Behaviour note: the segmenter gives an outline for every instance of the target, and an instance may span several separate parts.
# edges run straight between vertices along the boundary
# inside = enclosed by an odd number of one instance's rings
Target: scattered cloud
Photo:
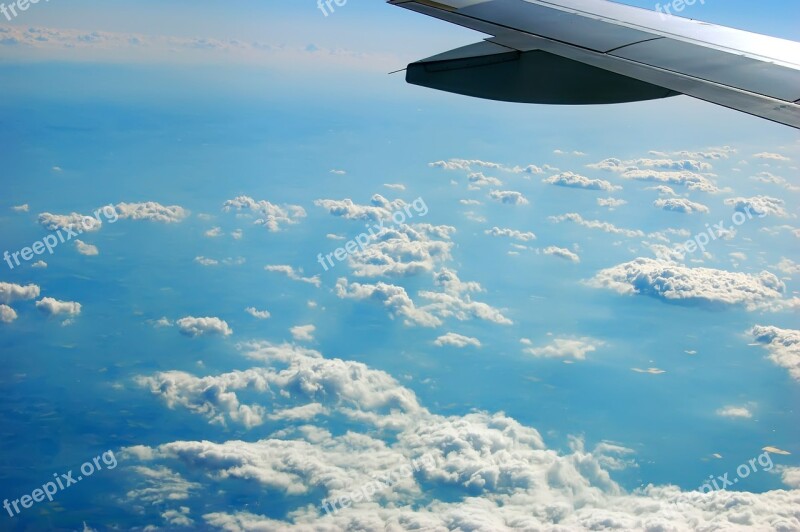
[[[84,242],[79,239],[75,241],[75,246],[78,253],[82,255],[89,256],[95,256],[99,255],[99,251],[97,247],[93,245]]]
[[[460,348],[468,347],[469,346],[479,348],[482,346],[481,342],[476,338],[466,336],[451,332],[449,332],[439,337],[433,342],[438,347],[449,346]]]
[[[524,232],[517,230],[506,228],[500,228],[495,226],[491,229],[483,232],[494,237],[505,237],[524,242],[528,242],[536,239],[536,235],[531,232]]]
[[[587,337],[581,338],[555,338],[552,342],[545,346],[541,347],[529,347],[523,350],[524,353],[532,355],[538,358],[565,358],[579,360],[585,360],[587,354],[595,351],[604,345],[602,341]]]
[[[295,341],[303,341],[310,342],[314,340],[314,336],[313,335],[316,329],[314,325],[308,324],[310,325],[293,326],[290,330],[291,335]]]
[[[543,180],[543,183],[564,187],[573,188],[578,188],[590,190],[599,190],[609,192],[622,189],[622,187],[614,185],[608,181],[600,179],[593,179],[577,174],[570,172],[564,172],[559,174],[554,175],[549,178]]]
[[[177,320],[176,323],[181,334],[192,338],[207,335],[217,335],[230,336],[233,332],[226,322],[217,317],[196,317],[188,316]]]
[[[271,318],[271,313],[266,310],[258,310],[253,307],[247,307],[245,310],[248,314],[257,319],[263,320]]]
[[[270,272],[274,272],[282,274],[295,281],[311,284],[317,287],[321,286],[320,276],[316,275],[312,277],[306,277],[302,276],[302,269],[298,272],[291,265],[267,265],[264,269]]]
[[[575,253],[567,249],[554,246],[550,246],[542,250],[545,255],[549,255],[564,259],[576,263],[580,263],[580,257]]]

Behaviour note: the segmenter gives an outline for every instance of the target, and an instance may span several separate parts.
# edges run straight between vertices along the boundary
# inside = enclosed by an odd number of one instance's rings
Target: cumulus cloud
[[[188,316],[177,320],[176,323],[181,334],[191,337],[197,337],[207,335],[217,335],[228,336],[234,333],[225,321],[217,317],[196,317]]]
[[[615,172],[625,179],[684,186],[691,190],[713,193],[720,192],[716,184],[703,174],[711,170],[711,164],[694,160],[650,159],[641,159],[625,161],[614,158],[610,158],[587,166],[591,168]]]
[[[36,302],[36,307],[44,313],[50,316],[65,316],[68,318],[72,318],[81,314],[81,303],[66,301],[60,301],[50,297],[46,297],[41,300]]]
[[[258,310],[253,307],[247,307],[245,310],[248,314],[257,319],[269,319],[271,316],[270,312],[266,310]]]
[[[18,316],[17,315],[16,311],[12,308],[5,304],[0,304],[0,323],[10,323],[16,320]]]
[[[800,381],[800,330],[783,329],[772,326],[756,326],[750,331],[756,342],[763,345],[769,352],[769,359],[775,364],[788,370],[791,377],[797,381]]]
[[[596,220],[587,220],[577,213],[567,213],[567,214],[556,216],[551,216],[547,219],[555,223],[560,223],[565,221],[569,221],[590,229],[596,229],[608,233],[622,235],[631,238],[644,237],[645,233],[640,230],[633,230],[620,228],[610,223]]]
[[[455,272],[445,268],[434,274],[434,282],[442,291],[422,290],[417,295],[422,299],[427,300],[426,304],[419,306],[412,300],[403,287],[380,282],[375,284],[348,283],[344,277],[337,280],[336,291],[337,297],[361,300],[372,299],[380,302],[389,310],[392,317],[398,316],[403,318],[406,325],[413,326],[435,327],[441,325],[444,318],[454,318],[460,321],[476,319],[507,325],[513,323],[501,311],[485,303],[474,301],[469,293],[482,291],[478,283],[461,281]]]
[[[362,249],[357,248],[355,252],[349,255],[348,263],[356,277],[378,277],[382,276],[405,277],[433,271],[438,266],[451,258],[451,251],[453,243],[449,240],[456,229],[452,226],[436,226],[429,224],[401,224],[395,227],[384,227],[378,230],[369,244]]]
[[[460,348],[464,348],[470,346],[478,348],[482,346],[481,342],[476,338],[466,336],[451,332],[445,334],[438,337],[434,342],[435,345],[440,347],[449,346]]]
[[[524,232],[517,230],[506,228],[500,228],[495,226],[491,229],[483,232],[494,237],[504,237],[526,242],[531,241],[536,239],[536,235],[532,232]]]
[[[48,267],[47,263],[42,260],[37,261],[32,264],[31,263],[31,268],[40,269],[44,269]]]
[[[561,453],[547,447],[538,431],[500,413],[475,412],[447,417],[434,414],[419,404],[414,393],[385,373],[356,362],[323,358],[319,353],[296,346],[263,343],[246,346],[245,356],[263,363],[263,367],[200,378],[183,372],[163,372],[136,378],[136,382],[171,408],[184,408],[215,423],[257,427],[269,420],[306,420],[322,416],[367,425],[363,433],[350,430],[335,434],[314,425],[292,426],[255,441],[175,441],[153,446],[133,446],[122,451],[132,468],[134,480],[143,482],[159,476],[169,480],[163,484],[146,483],[130,496],[156,504],[175,499],[185,506],[195,506],[186,498],[219,491],[251,497],[275,494],[285,499],[292,509],[282,519],[229,508],[228,502],[206,510],[202,517],[207,526],[232,530],[401,529],[460,530],[600,530],[772,529],[782,520],[787,531],[800,525],[793,511],[800,501],[800,493],[781,490],[757,494],[739,491],[685,492],[674,486],[646,486],[628,493],[613,480],[611,472],[633,465],[630,448],[604,441],[589,450],[580,438],[571,438],[569,449]],[[330,516],[317,504],[308,504],[309,496],[328,504],[372,482],[382,487]],[[187,483],[176,471],[181,467],[202,481],[202,487]],[[407,468],[408,474],[392,476],[391,472]],[[391,438],[379,438],[380,431],[390,431]],[[436,498],[438,492],[447,492],[447,501]]]
[[[319,275],[316,275],[312,277],[305,277],[302,275],[302,271],[298,272],[290,265],[267,265],[264,269],[270,272],[274,272],[282,274],[295,281],[311,284],[317,287],[321,287],[321,281]]]
[[[564,259],[576,263],[580,263],[580,257],[573,252],[567,249],[554,246],[550,246],[542,250],[545,255],[549,255]]]
[[[600,206],[609,208],[610,210],[614,210],[614,209],[625,205],[628,203],[626,200],[613,198],[612,196],[607,198],[597,198],[596,202]]]
[[[527,205],[530,203],[521,192],[515,191],[510,191],[492,190],[489,195],[490,198],[505,204],[514,205]]]
[[[198,256],[194,258],[194,262],[206,267],[211,266],[216,266],[220,263],[218,260],[202,256]]]
[[[222,209],[226,212],[232,212],[247,213],[256,217],[254,224],[265,226],[269,231],[274,232],[280,231],[285,226],[299,223],[299,221],[307,216],[305,209],[297,205],[277,205],[265,200],[257,201],[250,197],[242,195],[230,200],[225,201]]]
[[[474,190],[481,187],[490,186],[502,186],[502,181],[494,177],[487,176],[482,172],[473,172],[468,175],[468,180],[470,184],[470,188]]]
[[[667,211],[677,212],[686,214],[701,213],[706,213],[710,212],[709,208],[705,205],[691,201],[685,198],[662,198],[655,201],[654,204],[657,208]]]
[[[89,256],[95,256],[99,255],[99,251],[97,247],[93,245],[84,242],[78,239],[75,242],[77,252],[82,255]]]
[[[356,220],[377,222],[390,220],[394,212],[402,210],[407,204],[401,200],[395,200],[391,201],[379,194],[372,195],[369,205],[364,205],[356,204],[352,199],[348,198],[342,200],[324,199],[315,200],[314,204],[328,211],[331,215],[350,220]]]
[[[580,338],[555,338],[550,344],[540,347],[529,347],[523,350],[523,352],[538,358],[564,358],[580,360],[585,360],[587,354],[595,351],[600,347],[604,345],[602,341],[587,337]]]
[[[608,181],[600,179],[593,179],[577,174],[570,172],[565,172],[554,175],[549,178],[543,180],[543,183],[564,187],[573,188],[578,188],[590,190],[612,191],[621,189],[622,187],[614,185]]]
[[[61,215],[45,212],[38,215],[38,222],[48,230],[55,231],[62,229],[70,229],[74,231],[91,232],[99,231],[102,226],[102,220],[91,216],[87,216],[74,212],[68,215]]]
[[[313,335],[316,329],[315,325],[307,325],[295,326],[290,329],[290,332],[295,341],[304,341],[309,342],[315,340]]]
[[[753,158],[762,160],[784,162],[790,162],[791,159],[783,155],[775,153],[766,152],[762,152],[753,155]]]
[[[21,300],[30,300],[39,297],[41,290],[39,286],[32,284],[25,285],[25,286],[13,283],[0,282],[0,302],[8,304]]]
[[[725,204],[734,207],[734,210],[751,216],[755,215],[762,218],[771,215],[779,217],[787,217],[788,215],[784,207],[785,202],[783,200],[766,196],[756,196],[749,198],[739,197],[726,199]]]
[[[719,409],[715,412],[719,416],[733,418],[750,419],[753,415],[749,408],[744,406],[730,406],[730,405]]]
[[[441,325],[442,321],[431,313],[423,309],[419,309],[403,287],[381,282],[374,284],[348,283],[346,278],[339,278],[336,285],[336,295],[340,298],[362,300],[371,299],[379,302],[389,310],[390,316],[403,318],[405,325],[413,326],[435,327]]]
[[[149,201],[148,202],[132,203],[120,203],[116,205],[116,210],[120,219],[141,220],[152,221],[164,223],[178,223],[185,219],[191,213],[179,205],[166,206],[157,202]]]
[[[661,259],[640,258],[601,271],[588,283],[593,286],[611,289],[623,294],[636,294],[647,295],[671,302],[695,303],[722,305],[740,305],[750,310],[762,309],[777,310],[781,308],[782,299],[786,290],[785,285],[773,274],[765,271],[758,274],[751,274],[706,268],[691,268]]]

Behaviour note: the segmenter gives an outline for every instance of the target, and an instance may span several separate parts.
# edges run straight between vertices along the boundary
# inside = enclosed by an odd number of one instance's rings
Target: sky
[[[54,1],[33,5],[13,21],[0,20],[1,254],[0,273],[0,442],[0,501],[19,502],[0,511],[0,530],[343,530],[800,530],[798,254],[800,138],[796,130],[684,97],[614,106],[552,107],[483,101],[407,85],[397,70],[415,60],[481,40],[482,35],[378,2],[350,1],[325,17],[313,2]],[[789,2],[708,1],[686,8],[686,16],[790,39],[800,39],[795,5]]]

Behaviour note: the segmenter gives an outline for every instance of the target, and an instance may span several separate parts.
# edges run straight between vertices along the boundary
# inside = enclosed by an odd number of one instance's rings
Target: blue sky
[[[112,204],[119,218],[12,269],[0,262],[0,337],[4,404],[0,411],[0,499],[15,499],[110,449],[120,463],[1,523],[0,529],[220,528],[225,529],[381,528],[391,523],[478,531],[560,523],[568,529],[590,528],[603,521],[624,530],[671,525],[683,530],[703,521],[790,531],[800,526],[798,484],[798,215],[800,140],[794,130],[683,97],[621,106],[578,108],[525,106],[469,99],[406,85],[400,75],[385,75],[411,61],[480,39],[479,35],[387,5],[351,1],[326,19],[312,2],[117,2],[51,1],[0,27],[0,110],[2,251],[22,250],[69,223],[65,217]],[[686,15],[797,40],[793,4],[708,1]],[[317,261],[323,256],[419,198],[427,211],[326,272]],[[424,455],[436,463],[329,517],[320,506]],[[759,213],[700,253],[675,253],[677,246],[747,207]],[[728,489],[700,496],[697,487],[761,456],[770,460]]]

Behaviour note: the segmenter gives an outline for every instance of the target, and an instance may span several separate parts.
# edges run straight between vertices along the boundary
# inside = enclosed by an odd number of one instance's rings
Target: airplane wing
[[[800,43],[771,37],[601,0],[388,0],[393,4],[490,35],[489,39],[413,63],[408,66],[406,80],[412,84],[487,99],[527,103],[560,104],[601,104],[648,100],[683,94],[800,129]]]

